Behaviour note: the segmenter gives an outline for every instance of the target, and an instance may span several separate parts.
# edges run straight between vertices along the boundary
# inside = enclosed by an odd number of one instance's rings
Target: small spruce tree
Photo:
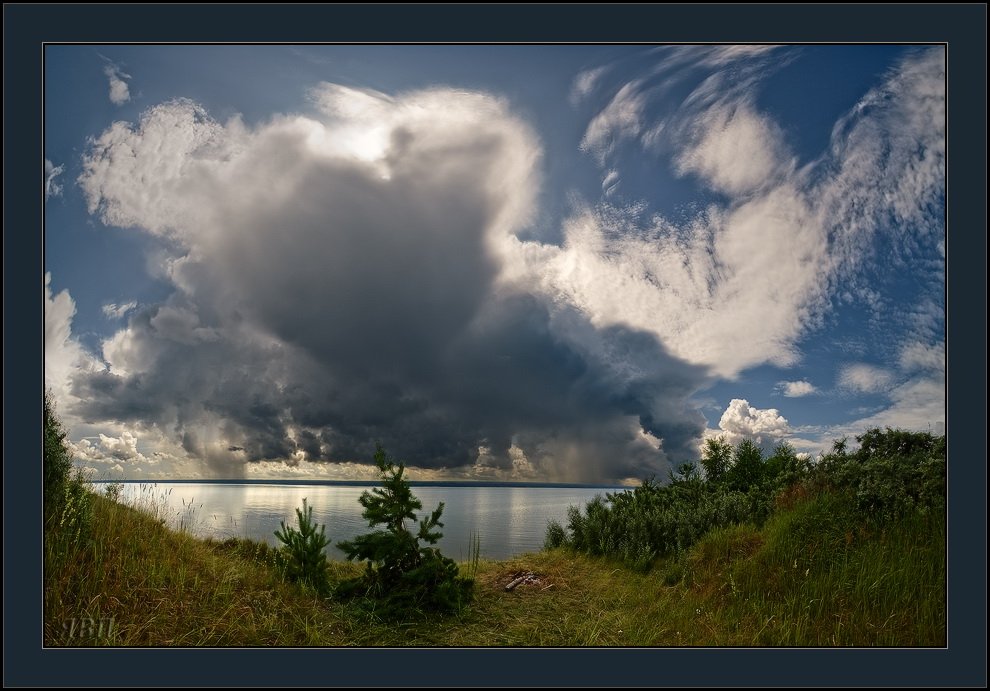
[[[434,545],[441,537],[443,502],[428,516],[419,522],[416,534],[406,528],[406,521],[414,521],[423,504],[413,494],[409,483],[404,477],[404,466],[390,458],[379,444],[374,459],[382,477],[382,486],[363,493],[359,501],[364,508],[363,515],[370,527],[383,526],[377,530],[337,544],[349,560],[365,561],[367,567],[363,577],[342,583],[341,594],[362,594],[382,602],[386,614],[401,615],[424,610],[457,610],[470,599],[473,583],[471,579],[459,577],[456,563],[441,554],[438,549],[420,544]]]
[[[284,544],[278,558],[289,580],[302,582],[321,592],[325,591],[328,585],[327,566],[324,550],[330,541],[325,535],[325,526],[314,523],[312,516],[313,509],[306,502],[304,497],[302,510],[296,509],[298,529],[281,522],[281,530],[275,530],[275,536]]]

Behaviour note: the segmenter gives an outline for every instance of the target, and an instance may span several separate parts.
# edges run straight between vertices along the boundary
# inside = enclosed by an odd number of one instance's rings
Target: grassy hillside
[[[395,523],[393,531],[371,534],[366,558],[380,561],[373,585],[354,596],[359,565],[331,561],[324,575],[321,540],[289,554],[248,540],[204,541],[167,527],[165,504],[147,496],[140,509],[117,503],[120,485],[108,485],[99,496],[71,471],[71,461],[50,395],[45,397],[44,636],[46,646],[940,646],[946,643],[945,581],[945,437],[876,429],[859,436],[860,449],[850,454],[842,440],[814,464],[802,461],[784,444],[767,459],[750,441],[732,449],[722,441],[710,442],[701,461],[706,473],[684,464],[665,486],[649,480],[634,490],[570,509],[567,527],[551,523],[547,535],[548,550],[503,561],[455,565],[430,547],[421,549],[402,526],[416,504],[401,471],[380,448],[375,458],[387,479],[376,500],[362,498],[365,514]],[[440,600],[412,598],[413,607],[388,610],[384,604],[410,582],[417,587],[471,586],[457,577],[458,570],[473,580],[473,599],[454,598],[452,611],[422,613],[415,608]],[[420,525],[420,536],[431,545],[442,505]],[[302,565],[304,559],[313,588],[285,579]],[[531,575],[521,586],[505,589],[522,574]],[[297,511],[304,534],[314,527]]]
[[[827,490],[794,499],[761,526],[745,524],[714,530],[680,555],[659,559],[648,573],[607,556],[593,556],[562,548],[500,562],[479,563],[473,604],[456,614],[427,616],[397,623],[382,620],[360,602],[318,597],[300,586],[282,582],[268,546],[246,541],[207,542],[167,529],[157,517],[94,495],[89,535],[70,548],[53,539],[46,544],[45,645],[266,646],[540,646],[825,645],[942,646],[945,642],[944,522],[939,514],[914,514],[892,522],[883,530],[866,529],[854,501]],[[355,564],[331,563],[330,578],[334,584],[359,572]],[[507,593],[503,587],[520,571],[534,571],[538,578]]]

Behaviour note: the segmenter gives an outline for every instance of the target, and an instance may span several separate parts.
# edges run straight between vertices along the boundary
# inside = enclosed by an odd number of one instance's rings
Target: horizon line
[[[226,478],[148,478],[144,479],[100,479],[88,480],[94,484],[109,484],[117,482],[130,484],[166,482],[177,483],[224,484],[259,484],[373,486],[383,484],[379,480],[296,479]],[[625,489],[637,486],[612,483],[591,483],[511,480],[507,481],[483,480],[408,480],[411,486],[534,486],[587,488],[612,488]]]

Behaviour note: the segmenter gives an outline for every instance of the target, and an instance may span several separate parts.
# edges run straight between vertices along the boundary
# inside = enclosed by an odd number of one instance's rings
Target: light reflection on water
[[[295,510],[305,497],[316,521],[325,524],[327,533],[333,544],[369,531],[369,526],[361,516],[360,495],[370,488],[356,486],[199,484],[159,482],[146,484],[129,483],[124,485],[122,500],[136,502],[155,501],[174,527],[182,526],[196,536],[213,538],[246,537],[276,545],[275,531],[283,520],[290,525],[296,526]],[[468,559],[471,534],[480,534],[481,556],[490,559],[503,559],[517,554],[538,551],[542,548],[548,520],[555,519],[566,525],[566,512],[569,505],[582,506],[597,495],[617,490],[601,488],[517,487],[433,487],[417,486],[412,491],[424,504],[420,517],[433,510],[440,501],[444,502],[442,538],[438,545],[445,554],[459,561]],[[334,545],[327,549],[330,558],[343,559],[343,555]]]

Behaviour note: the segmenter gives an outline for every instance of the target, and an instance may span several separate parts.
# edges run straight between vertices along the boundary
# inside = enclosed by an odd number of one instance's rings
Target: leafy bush
[[[444,506],[442,502],[430,515],[419,522],[419,529],[415,534],[406,529],[405,520],[416,521],[416,511],[422,508],[422,503],[413,495],[409,482],[403,478],[404,466],[390,458],[379,444],[375,456],[375,462],[382,476],[382,486],[361,494],[360,502],[364,508],[363,516],[372,528],[381,524],[384,528],[337,544],[349,560],[365,560],[367,568],[363,577],[345,582],[339,592],[343,594],[362,594],[383,604],[385,615],[399,616],[422,610],[457,610],[471,598],[473,580],[459,577],[457,564],[432,547],[421,546],[421,541],[432,546],[442,537],[440,519]]]
[[[946,449],[946,437],[888,428],[884,431],[874,428],[857,437],[860,447],[853,454],[847,451],[844,441],[835,443],[831,452],[822,458],[815,480],[819,484],[850,493],[855,499],[858,509],[876,519],[889,519],[917,510],[922,512],[943,510],[945,505]]]
[[[583,510],[576,506],[569,507],[567,529],[556,523],[549,524],[545,543],[547,547],[566,545],[587,553],[618,556],[635,568],[646,570],[656,557],[679,553],[689,547],[712,528],[735,524],[750,519],[752,502],[746,494],[729,489],[725,485],[705,482],[691,472],[681,472],[680,476],[673,476],[670,485],[662,485],[651,479],[631,491],[612,493],[594,498]]]
[[[319,592],[324,592],[328,587],[327,565],[324,550],[330,542],[325,535],[325,526],[314,524],[312,517],[313,508],[307,505],[304,497],[302,510],[296,509],[298,529],[288,526],[282,521],[280,530],[276,530],[274,534],[284,544],[279,553],[278,562],[282,567],[290,580],[301,582],[314,588]]]

